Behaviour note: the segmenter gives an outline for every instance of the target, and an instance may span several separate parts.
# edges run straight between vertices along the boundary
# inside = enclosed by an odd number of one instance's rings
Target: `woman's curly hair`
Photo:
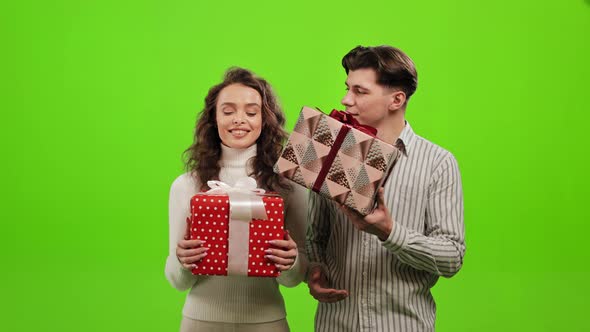
[[[246,69],[234,67],[227,70],[221,83],[211,87],[205,99],[205,107],[199,115],[197,120],[193,144],[184,153],[186,170],[196,177],[201,186],[201,190],[208,189],[206,183],[210,180],[218,180],[220,169],[219,161],[221,157],[221,140],[219,136],[216,121],[216,105],[219,93],[224,88],[233,84],[240,84],[254,89],[259,92],[262,100],[262,126],[261,133],[256,142],[257,146],[257,153],[252,163],[253,173],[248,175],[256,179],[259,186],[268,190],[277,191],[290,188],[284,177],[274,173],[273,166],[278,159],[282,150],[282,145],[287,136],[284,129],[285,117],[280,107],[269,83]]]

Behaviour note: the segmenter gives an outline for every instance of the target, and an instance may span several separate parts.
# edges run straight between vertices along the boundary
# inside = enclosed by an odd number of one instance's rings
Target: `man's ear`
[[[399,109],[403,109],[405,105],[406,101],[406,97],[405,92],[404,92],[400,90],[395,90],[394,92],[393,90],[391,97],[391,101],[388,108],[391,111],[395,111]]]

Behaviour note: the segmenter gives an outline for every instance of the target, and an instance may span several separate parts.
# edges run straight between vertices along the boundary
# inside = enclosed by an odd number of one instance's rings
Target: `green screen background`
[[[220,80],[226,67],[237,65],[252,69],[272,83],[288,116],[290,130],[302,105],[317,106],[325,110],[339,107],[344,91],[345,74],[340,65],[341,56],[356,45],[394,44],[413,57],[419,72],[419,88],[409,104],[407,117],[418,134],[452,151],[459,161],[464,185],[467,250],[463,270],[451,279],[441,279],[433,290],[437,304],[437,331],[582,331],[587,327],[588,267],[588,135],[590,56],[590,1],[505,1],[343,1],[331,3],[312,0],[239,2],[167,1],[24,1],[0,3],[1,63],[1,137],[2,142],[0,232],[2,331],[177,331],[185,294],[172,289],[163,274],[167,248],[167,202],[170,183],[182,172],[181,153],[191,143],[194,122],[208,88]],[[284,291],[292,331],[312,331],[315,303],[304,284]]]

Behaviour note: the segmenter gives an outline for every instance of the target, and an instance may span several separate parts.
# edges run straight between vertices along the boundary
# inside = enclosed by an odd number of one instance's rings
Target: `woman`
[[[184,305],[181,331],[288,331],[284,303],[277,284],[292,287],[302,281],[307,264],[304,248],[307,202],[305,189],[298,186],[289,186],[285,179],[274,173],[272,168],[279,156],[286,134],[283,129],[285,118],[268,83],[246,69],[234,68],[226,72],[223,82],[212,87],[205,99],[205,107],[197,122],[193,144],[187,151],[187,172],[176,179],[171,187],[169,206],[169,254],[166,264],[166,276],[170,283],[180,291],[190,289]],[[267,259],[274,263],[282,274],[277,278],[268,278],[233,276],[195,276],[189,271],[208,253],[201,240],[185,240],[186,224],[185,220],[189,213],[189,200],[195,193],[207,189],[206,181],[216,179],[232,185],[240,178],[250,176],[256,179],[259,187],[272,191],[278,191],[285,200],[285,222],[288,233],[287,238],[271,241],[273,248],[267,252]]]

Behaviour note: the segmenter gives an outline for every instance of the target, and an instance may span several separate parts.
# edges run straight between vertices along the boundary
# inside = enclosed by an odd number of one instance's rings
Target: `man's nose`
[[[341,101],[341,102],[343,105],[348,107],[353,106],[354,101],[350,91],[347,91],[347,92]]]

